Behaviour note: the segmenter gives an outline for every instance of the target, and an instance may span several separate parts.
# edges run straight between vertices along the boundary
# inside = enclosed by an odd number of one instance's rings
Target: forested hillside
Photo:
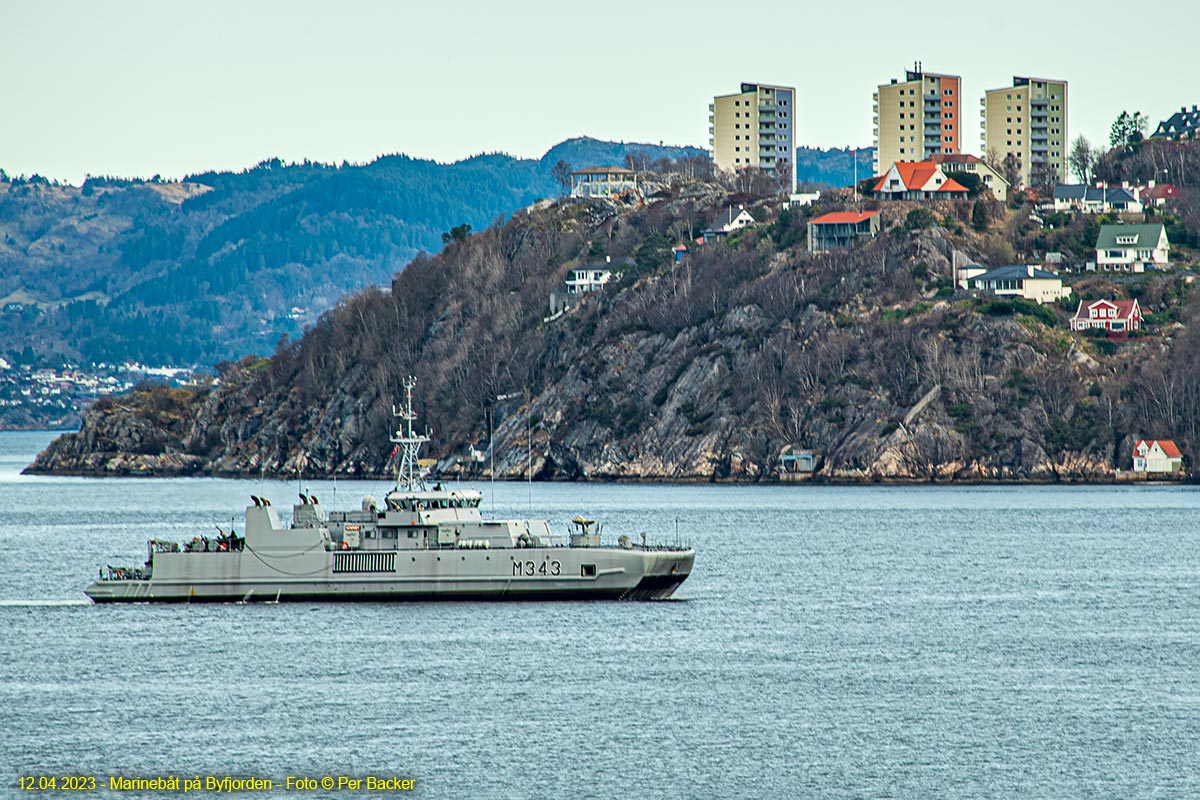
[[[697,157],[701,150],[576,139],[557,145],[542,160],[522,160],[494,153],[446,165],[396,154],[364,165],[286,164],[270,159],[240,173],[212,172],[189,176],[177,183],[92,177],[80,187],[55,185],[39,178],[11,178],[0,173],[0,353],[13,361],[62,357],[82,362],[132,360],[208,367],[223,359],[271,351],[282,334],[296,335],[347,292],[386,282],[419,252],[437,252],[448,230],[465,224],[476,231],[538,199],[557,196],[560,189],[551,172],[558,160],[584,167],[597,160],[622,162],[628,153],[646,159]]]

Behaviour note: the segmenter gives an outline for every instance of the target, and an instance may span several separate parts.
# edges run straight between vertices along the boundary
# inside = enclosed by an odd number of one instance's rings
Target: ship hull
[[[545,548],[539,549],[397,552],[368,574],[338,574],[338,553],[315,553],[299,560],[292,554],[275,558],[263,553],[156,554],[151,578],[143,580],[96,580],[85,592],[95,603],[132,602],[460,601],[597,600],[648,600],[669,598],[689,575],[695,555],[692,551],[627,550],[612,548]]]

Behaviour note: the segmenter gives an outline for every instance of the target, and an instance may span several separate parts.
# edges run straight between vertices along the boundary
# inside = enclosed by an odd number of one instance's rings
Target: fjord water
[[[698,550],[695,571],[671,602],[461,603],[92,606],[81,593],[101,564],[139,563],[151,535],[180,539],[241,523],[241,509],[254,492],[287,509],[297,485],[270,481],[36,478],[17,475],[50,434],[0,434],[0,796],[14,794],[18,775],[209,775],[257,776],[394,775],[415,777],[419,797],[545,797],[1163,798],[1200,796],[1200,492],[1191,487],[886,487],[533,485],[534,512],[562,526],[577,512],[603,519],[606,538],[647,530],[654,539],[687,538]],[[307,487],[329,506],[355,507],[364,493],[383,495],[384,483],[314,482]],[[495,486],[496,514],[527,516],[530,490],[524,483]],[[367,793],[317,793],[303,796],[364,797]]]

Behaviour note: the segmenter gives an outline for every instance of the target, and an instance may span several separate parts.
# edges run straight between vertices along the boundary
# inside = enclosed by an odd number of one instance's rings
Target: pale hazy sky
[[[535,157],[571,136],[707,146],[707,103],[746,80],[793,85],[798,89],[798,143],[813,146],[871,145],[871,92],[919,59],[927,70],[962,75],[969,111],[963,147],[978,152],[977,99],[985,89],[1008,85],[1015,73],[1070,81],[1070,137],[1083,133],[1098,145],[1121,109],[1142,110],[1155,122],[1183,106],[1200,102],[1200,48],[1192,47],[1200,6],[1183,0],[1137,3],[1019,0],[983,5],[935,0],[920,3],[759,1],[659,3],[652,0],[448,2],[206,0],[188,3],[165,0],[0,0],[0,166],[12,175],[36,173],[77,183],[86,173],[174,177],[211,168],[240,169],[268,157],[360,162],[395,151],[446,162],[489,150]]]

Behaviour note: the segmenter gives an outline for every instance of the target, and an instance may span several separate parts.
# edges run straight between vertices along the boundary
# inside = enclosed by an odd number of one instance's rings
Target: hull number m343
[[[527,576],[531,577],[542,576],[559,576],[561,572],[561,563],[557,560],[548,560],[538,563],[531,560],[521,561],[516,559],[513,563],[513,576]]]

